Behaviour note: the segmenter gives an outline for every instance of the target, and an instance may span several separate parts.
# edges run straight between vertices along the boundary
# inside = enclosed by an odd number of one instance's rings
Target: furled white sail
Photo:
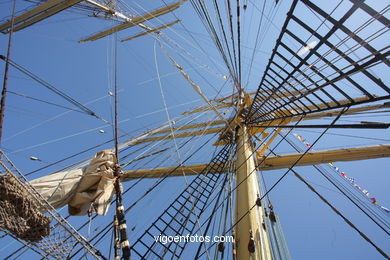
[[[104,150],[95,155],[87,167],[53,174],[30,181],[31,185],[55,208],[59,208],[68,204],[69,215],[83,215],[87,214],[89,210],[100,215],[105,215],[107,212],[114,193],[114,185],[115,181],[114,172],[114,168],[116,159],[114,153],[110,150]]]

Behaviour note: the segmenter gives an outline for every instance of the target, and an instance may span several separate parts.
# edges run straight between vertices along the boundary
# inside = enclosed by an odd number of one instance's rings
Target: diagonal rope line
[[[389,231],[388,231],[375,219],[367,212],[355,201],[349,196],[348,196],[344,190],[343,191],[339,185],[338,185],[324,173],[323,169],[316,165],[312,166],[321,173],[320,174],[330,182],[333,186],[339,190],[340,194],[344,195],[349,201],[350,201],[359,209],[369,218],[381,229],[388,235],[390,235]],[[361,204],[375,216],[385,225],[389,228],[388,224],[383,222],[383,220],[373,212],[368,208],[363,205],[365,204]],[[286,142],[292,146],[295,150],[299,152],[299,149],[288,139],[286,139]]]
[[[308,153],[311,148],[308,148],[294,163],[267,191],[260,197],[260,200],[264,199],[287,175],[300,160]],[[257,207],[256,202],[250,209],[237,220],[235,221],[234,225],[229,228],[224,235],[231,231],[241,220],[246,217],[255,206]],[[344,108],[332,122],[331,125],[334,125],[341,116],[348,108]],[[313,142],[312,147],[315,145],[328,130],[330,128],[326,128],[322,133],[317,139]],[[236,185],[235,190],[240,185],[252,174],[257,171],[256,167],[252,172],[248,174],[244,180],[240,183]],[[283,139],[276,145],[278,146],[284,139],[287,135],[283,137]],[[214,247],[215,242],[209,247],[210,249],[213,245]],[[261,160],[264,161],[266,157]],[[252,152],[255,153],[256,151]],[[249,159],[248,157],[247,160]]]
[[[46,88],[63,98],[83,111],[87,114],[96,117],[100,119],[94,112],[77,101],[61,91],[50,84],[20,65],[9,59],[6,62],[6,58],[2,55],[0,55],[0,59],[4,60],[7,64],[9,64],[18,70],[31,78]]]
[[[178,160],[179,165],[182,165],[182,162],[179,150],[177,144],[174,132],[172,126],[170,116],[168,110],[164,93],[162,85],[160,78],[160,76],[157,59],[156,47],[157,41],[155,41],[154,44],[154,56],[156,69],[159,85],[161,95],[166,114],[171,132],[172,137],[173,135],[173,140],[176,152],[178,157],[179,162]],[[196,218],[197,223],[199,227],[201,235],[203,236],[202,228],[201,227],[198,214],[193,209],[193,212]],[[182,172],[187,188],[189,187],[189,184],[185,173],[183,169]],[[208,251],[206,247],[205,247],[207,254],[207,258],[210,259],[210,256]],[[174,256],[178,246],[177,244],[174,251]],[[191,197],[193,205],[195,202],[192,196]]]
[[[302,182],[313,192],[326,204],[338,215],[352,228],[365,240],[370,244],[383,256],[388,259],[390,259],[388,255],[380,248],[359,229],[347,218],[337,209],[320,194],[315,189],[312,185],[311,185],[301,176],[294,170],[292,170],[295,176]]]

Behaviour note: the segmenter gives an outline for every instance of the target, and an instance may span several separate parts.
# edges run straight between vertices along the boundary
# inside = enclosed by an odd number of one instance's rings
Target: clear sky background
[[[116,24],[110,20],[92,17],[90,13],[73,8],[58,14],[15,34],[12,42],[11,59],[86,106],[108,121],[113,122],[113,99],[108,93],[113,90],[114,53],[115,37],[111,36],[93,42],[79,43],[80,39]],[[25,95],[68,107],[73,106],[11,67],[9,74],[8,90],[15,93],[8,93],[3,134],[2,148],[24,174],[93,146],[108,141],[113,137],[111,125],[90,116],[20,96]],[[167,122],[165,102],[171,119],[184,112],[205,104],[169,61],[153,36],[146,36],[128,42],[118,43],[118,74],[120,131],[125,134],[121,142]],[[378,253],[290,173],[270,194],[275,210],[279,217],[293,259],[384,259]],[[234,85],[223,77],[229,74],[218,52],[191,5],[188,1],[175,12],[151,21],[149,25],[155,27],[180,19],[181,23],[163,31],[169,42],[166,48],[210,99],[231,94],[234,90]],[[254,51],[262,1],[243,0],[249,7],[242,14],[243,85],[248,92],[256,90],[292,1],[283,0],[275,7],[274,1],[267,1],[257,47]],[[315,188],[344,213],[376,243],[390,254],[389,237],[360,212],[338,192],[312,166],[296,168]],[[390,208],[389,186],[390,182],[389,170],[390,160],[386,158],[364,161],[339,163],[335,164],[375,197],[380,205]],[[184,187],[184,179],[172,178],[161,185],[127,215],[129,227],[137,227],[130,234],[130,241],[135,240]],[[318,150],[389,143],[390,130],[331,130],[330,133],[354,135],[359,137],[325,135],[314,148]],[[91,157],[96,151],[114,146],[112,142],[31,175],[32,179],[51,173],[80,160]],[[164,2],[154,1],[125,1],[134,13],[143,13],[163,6]],[[147,180],[140,183],[125,199],[125,204],[130,205],[133,199],[146,190],[154,181]],[[207,163],[214,149],[208,146],[195,156],[189,163]],[[349,122],[370,121],[389,122],[389,114],[378,117],[361,116],[348,118]],[[0,19],[9,19],[12,4],[11,0],[0,0]],[[263,172],[267,185],[271,185],[286,171],[279,170]],[[7,240],[0,248],[0,258],[7,255],[17,247],[17,243]],[[387,84],[390,80],[387,67],[381,66],[374,72]],[[118,33],[118,40],[141,32],[141,28],[132,28]],[[93,231],[112,219],[112,211],[105,217],[100,217],[92,226]],[[6,55],[8,35],[0,34],[0,54]],[[311,144],[319,134],[296,130]],[[384,9],[386,1],[365,1],[377,10]],[[279,154],[296,152],[285,143],[275,150]],[[77,226],[89,219],[85,217],[71,217],[71,223]],[[21,12],[32,4],[25,1],[17,1],[17,10]],[[210,121],[214,116],[212,112],[197,118],[194,122]],[[99,249],[108,250],[109,243],[109,239],[98,244]],[[330,9],[340,1],[332,0],[322,4]],[[162,166],[175,166],[180,159],[176,157]],[[20,259],[36,259],[36,255],[27,253]],[[209,138],[205,136],[197,140],[197,146]],[[4,61],[0,62],[0,72],[3,77]],[[31,156],[38,157],[41,161],[30,161]],[[88,230],[83,230],[83,235],[89,237]],[[347,8],[350,1],[342,1]],[[358,20],[348,22],[353,26]],[[293,140],[303,149],[303,144]],[[131,182],[123,184],[128,188]]]

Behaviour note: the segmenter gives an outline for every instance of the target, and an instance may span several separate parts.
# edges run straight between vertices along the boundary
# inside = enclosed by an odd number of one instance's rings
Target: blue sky
[[[11,59],[86,106],[108,121],[112,122],[113,99],[108,93],[113,90],[114,46],[114,35],[92,42],[78,43],[79,40],[115,24],[113,21],[88,17],[88,13],[72,9],[56,15],[15,34],[12,44]],[[118,63],[119,111],[120,129],[127,134],[121,141],[163,124],[167,121],[165,102],[172,120],[183,112],[205,104],[169,61],[157,42],[149,35],[124,43],[118,42]],[[9,93],[7,100],[2,146],[22,172],[27,173],[97,144],[105,142],[112,138],[111,126],[93,117],[15,95]],[[383,259],[378,253],[290,173],[271,193],[271,198],[282,225],[292,258],[299,259]],[[235,86],[223,78],[228,72],[220,56],[191,5],[187,2],[173,14],[165,15],[149,24],[154,27],[179,19],[183,22],[163,31],[170,42],[166,49],[201,88],[210,99],[231,94]],[[275,10],[273,1],[267,1],[264,23],[269,25],[269,29],[262,28],[259,44],[253,57],[253,68],[250,67],[261,5],[249,0],[247,11],[243,11],[242,24],[243,77],[247,92],[256,90],[291,2],[282,0]],[[339,167],[373,195],[381,205],[390,208],[388,158],[356,162],[336,163]],[[374,225],[317,173],[313,166],[295,168],[305,177],[326,197],[382,248],[389,252],[388,236]],[[135,239],[165,207],[184,186],[183,178],[172,178],[164,183],[127,215],[129,226],[136,226],[135,232],[130,232],[130,240]],[[65,106],[73,106],[11,67],[9,74],[9,91],[37,98]],[[327,135],[315,146],[316,150],[379,144],[389,142],[369,139]],[[389,130],[330,130],[330,132],[389,140]],[[96,149],[29,176],[33,178],[48,174],[80,160],[91,156],[101,148]],[[126,1],[135,11],[152,10],[163,5],[161,1],[148,1],[144,3]],[[125,199],[128,205],[155,181],[146,180],[140,183]],[[191,163],[206,163],[211,157],[214,148],[207,147],[190,160]],[[389,122],[389,114],[380,117],[351,117],[344,120]],[[271,185],[283,174],[284,170],[264,172],[267,184]],[[0,0],[1,19],[10,15],[11,1]],[[385,83],[389,83],[388,68],[379,65],[375,72]],[[181,158],[175,156],[163,166],[177,165],[190,149],[186,148],[181,153]],[[118,34],[119,39],[142,32],[139,28],[131,28]],[[319,134],[297,130],[295,132],[305,137],[309,142],[313,142]],[[0,54],[5,55],[8,36],[1,34],[0,39]],[[105,217],[101,217],[93,224],[94,228],[111,220],[111,212]],[[0,246],[0,255],[6,255],[16,246],[7,244]],[[281,154],[295,152],[287,145],[283,145],[275,151]],[[71,222],[76,226],[86,221],[88,217],[72,217]],[[195,119],[195,123],[214,118],[212,112]],[[17,1],[17,10],[22,10],[31,4],[27,2]],[[367,0],[379,10],[386,4]],[[333,8],[337,1],[332,0],[323,6]],[[197,139],[197,145],[207,140],[208,136]],[[31,156],[37,156],[41,161],[30,161]],[[145,168],[155,167],[159,161],[155,161]],[[0,71],[3,76],[4,63],[0,63]],[[98,245],[104,248],[110,240]],[[360,21],[351,20],[350,26]],[[88,237],[88,231],[83,229],[84,235]],[[348,6],[350,1],[344,1],[343,5]],[[101,147],[110,148],[112,143]],[[189,118],[178,123],[187,123]],[[100,128],[106,133],[99,133]]]

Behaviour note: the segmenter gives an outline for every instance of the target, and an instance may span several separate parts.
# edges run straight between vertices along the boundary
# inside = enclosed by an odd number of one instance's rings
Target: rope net
[[[1,150],[0,152],[1,156],[0,167],[0,230],[33,250],[41,256],[60,259],[65,259],[70,255],[77,244],[81,245],[91,254],[97,258],[98,251],[83,237],[46,201],[42,197],[28,182],[22,174],[5,155]]]
[[[50,225],[51,219],[39,210],[39,202],[29,196],[29,193],[27,187],[12,175],[8,174],[0,177],[0,226],[19,238],[29,242],[36,242],[41,240],[45,237],[50,235]]]

